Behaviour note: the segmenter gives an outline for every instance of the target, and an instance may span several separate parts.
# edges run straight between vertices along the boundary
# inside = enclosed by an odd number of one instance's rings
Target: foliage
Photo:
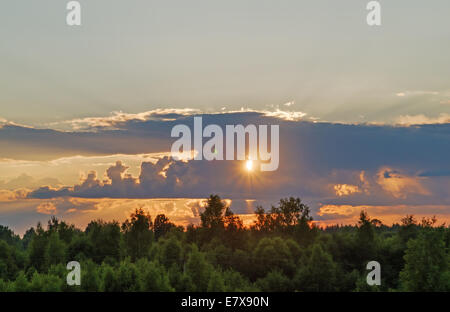
[[[45,228],[39,223],[21,238],[5,226],[0,226],[0,291],[111,291],[115,292],[154,291],[387,291],[450,291],[450,228],[443,225],[437,226],[436,218],[424,219],[419,223],[409,214],[398,224],[387,227],[379,220],[370,218],[366,211],[361,212],[359,222],[353,226],[335,226],[320,228],[313,225],[309,207],[298,198],[285,198],[267,212],[261,207],[257,207],[255,223],[245,228],[240,217],[234,214],[219,196],[211,194],[200,216],[200,225],[177,226],[161,213],[153,219],[144,209],[136,209],[125,222],[94,220],[83,230],[52,217]],[[366,264],[373,259],[381,263],[381,286],[368,286]],[[66,280],[68,261],[79,261],[81,266],[81,286],[68,286]]]

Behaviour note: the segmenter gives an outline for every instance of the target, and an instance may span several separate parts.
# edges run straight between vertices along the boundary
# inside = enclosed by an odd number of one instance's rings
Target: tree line
[[[255,222],[246,228],[241,219],[231,211],[218,195],[211,195],[204,210],[200,215],[200,225],[176,226],[163,213],[153,218],[142,209],[136,209],[125,222],[93,220],[82,230],[52,216],[45,229],[40,223],[26,231],[22,238],[5,226],[0,226],[0,291],[254,291],[450,291],[450,227],[437,224],[436,218],[425,218],[419,221],[409,214],[398,224],[387,226],[377,219],[371,219],[365,211],[361,212],[358,224],[351,226],[330,226],[322,229],[314,225],[309,208],[298,198],[285,198],[269,210],[257,206]],[[369,286],[366,281],[367,272],[366,263],[375,260],[381,264],[381,286]],[[69,286],[66,282],[67,271],[66,264],[70,261],[78,261],[81,265],[81,286]]]

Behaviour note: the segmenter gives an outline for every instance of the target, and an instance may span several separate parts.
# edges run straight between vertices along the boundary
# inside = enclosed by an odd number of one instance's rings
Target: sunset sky
[[[82,1],[82,27],[70,27],[65,24],[66,2],[57,0],[0,2],[0,223],[20,232],[54,215],[84,227],[91,219],[124,220],[134,208],[143,207],[153,215],[165,213],[178,224],[196,223],[205,197],[216,192],[230,204],[233,211],[245,217],[259,204],[268,209],[282,197],[297,196],[312,208],[314,219],[323,224],[354,223],[361,209],[389,224],[408,214],[437,217],[440,222],[450,222],[450,7],[449,0],[435,0],[431,3],[417,0],[382,1],[382,27],[369,27],[366,23],[366,1],[355,0],[279,1],[258,0],[234,1],[162,1],[112,0]],[[247,171],[243,161],[176,161],[170,158],[172,126],[179,124],[192,125],[194,116],[203,116],[204,124],[280,125],[280,166],[275,172]]]

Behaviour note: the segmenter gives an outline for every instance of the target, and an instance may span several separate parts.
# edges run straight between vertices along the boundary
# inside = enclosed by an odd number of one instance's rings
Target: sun
[[[252,171],[253,169],[253,161],[251,160],[247,160],[245,166],[247,171]]]

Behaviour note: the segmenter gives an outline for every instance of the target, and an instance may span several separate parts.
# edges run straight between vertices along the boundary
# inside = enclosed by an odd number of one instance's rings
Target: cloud
[[[49,200],[40,200],[36,206],[36,210],[39,214],[67,216],[69,214],[79,213],[94,212],[99,210],[99,201],[87,199],[79,198],[64,197],[62,198],[56,198]]]
[[[232,184],[232,177],[225,172],[230,167],[230,162],[219,162],[217,167],[211,162],[183,161],[175,160],[169,157],[163,157],[155,162],[142,162],[139,175],[134,176],[125,172],[129,169],[120,160],[106,170],[106,179],[99,178],[96,171],[91,171],[77,184],[71,187],[54,188],[47,186],[41,187],[27,194],[29,198],[46,198],[69,197],[94,198],[142,198],[181,197],[206,197],[210,194],[216,192],[227,184]],[[223,177],[218,181],[213,181],[208,176],[214,171]],[[230,189],[231,193],[236,193]]]
[[[199,109],[187,108],[169,108],[165,109],[159,109],[138,113],[127,113],[120,111],[113,111],[110,116],[98,117],[90,117],[80,118],[47,124],[47,126],[61,130],[80,131],[107,130],[119,130],[124,128],[127,124],[138,123],[149,121],[175,121],[184,117],[203,115],[206,114]],[[297,121],[302,119],[307,114],[303,112],[283,110],[278,108],[274,110],[265,110],[246,108],[243,107],[239,110],[226,110],[226,107],[222,107],[218,112],[210,112],[207,114],[217,115],[224,114],[247,113],[257,113],[263,116],[278,118],[284,120]],[[296,103],[293,101],[283,104],[286,108],[291,106]]]
[[[354,185],[342,184],[336,184],[338,185],[334,185],[334,189],[337,196],[347,196],[356,193],[360,193],[361,191],[358,186]]]
[[[351,216],[355,215],[358,211],[364,210],[368,206],[362,206],[342,205],[323,205],[320,209],[318,213],[319,216],[331,215],[346,216]]]
[[[416,115],[403,115],[397,118],[396,123],[400,125],[407,126],[416,125],[437,124],[446,124],[450,123],[450,114],[445,113],[441,113],[438,117],[428,117],[422,114]]]
[[[278,109],[276,109],[276,110],[272,112],[272,111],[265,112],[264,115],[269,117],[273,117],[289,121],[298,121],[303,119],[306,115],[307,114],[303,112],[289,111],[285,111]]]
[[[188,108],[167,108],[165,109],[157,109],[136,114],[125,113],[120,111],[111,113],[111,116],[105,117],[90,117],[70,120],[62,123],[70,125],[73,130],[86,130],[98,128],[119,129],[128,123],[132,122],[159,121],[174,121],[183,117],[203,115],[202,111],[198,109]],[[208,114],[223,114],[246,113],[258,113],[264,116],[279,118],[285,120],[289,120],[293,121],[302,119],[307,114],[302,112],[290,111],[282,110],[278,108],[272,111],[270,110],[260,110],[242,107],[241,110],[235,111],[224,108],[217,112]],[[294,104],[293,100],[283,105],[288,107]],[[54,123],[53,125],[58,125],[58,123]]]
[[[44,202],[39,205],[36,210],[39,213],[49,215],[55,215],[58,211],[56,207],[53,203],[49,202]]]
[[[201,113],[201,111],[197,109],[187,108],[178,109],[174,108],[168,108],[166,109],[158,109],[134,114],[117,111],[112,112],[110,116],[102,117],[93,117],[79,118],[66,121],[49,124],[49,126],[70,126],[70,129],[75,130],[91,130],[97,128],[102,128],[117,129],[129,122],[141,122],[151,120],[172,121],[183,116],[188,116]]]
[[[4,189],[13,190],[20,188],[30,188],[30,189],[45,185],[56,187],[61,186],[61,182],[56,178],[52,178],[48,177],[46,178],[36,179],[26,173],[22,173],[22,174],[5,182],[0,180],[0,189]]]
[[[52,129],[39,129],[8,124],[0,128],[0,158],[41,161],[49,161],[57,158],[72,157],[76,155],[89,156],[94,156],[118,154],[141,154],[162,153],[170,151],[170,147],[173,140],[170,135],[172,127],[179,123],[192,124],[194,116],[198,116],[188,108],[186,112],[170,113],[166,112],[163,119],[149,118],[154,112],[147,114],[121,114],[111,117],[89,118],[75,122],[87,125],[85,129],[56,130]],[[203,119],[212,120],[221,125],[239,122],[246,124],[270,123],[274,124],[286,121],[293,121],[301,119],[305,114],[301,112],[286,111],[278,109],[274,111],[264,110],[260,111],[242,108],[240,111],[215,113],[211,114],[202,114]],[[161,111],[158,116],[162,116]]]
[[[26,198],[29,191],[30,190],[25,189],[9,190],[0,189],[0,202],[16,201],[17,200],[24,199]]]
[[[92,156],[85,156],[79,155],[68,157],[64,157],[46,161],[4,159],[0,159],[0,172],[2,176],[0,179],[0,189],[8,189],[12,190],[23,187],[24,188],[34,189],[43,186],[50,186],[54,188],[59,186],[77,183],[80,178],[80,173],[95,170],[98,172],[104,172],[119,159],[130,167],[128,172],[136,174],[139,170],[141,162],[155,162],[160,158],[171,153],[160,153],[137,154],[133,155],[119,154]],[[19,172],[24,172],[19,175],[16,174]]]
[[[363,169],[359,174],[359,178],[361,183],[361,187],[364,191],[366,194],[370,194],[370,183],[366,177],[366,173]]]
[[[387,192],[393,196],[397,198],[406,198],[409,193],[424,195],[428,195],[432,194],[420,183],[425,178],[408,176],[390,168],[385,167],[385,168],[380,169],[377,175],[377,183]]]
[[[412,91],[405,91],[396,93],[396,96],[401,97],[412,96],[416,96],[433,95],[439,95],[440,93],[436,91],[430,91],[418,90],[414,90]]]
[[[57,159],[70,158],[78,155],[82,157],[91,157],[108,156],[121,154],[128,155],[167,153],[170,149],[173,140],[170,136],[172,127],[177,124],[183,124],[192,125],[193,115],[182,115],[173,120],[156,120],[140,118],[120,118],[109,123],[114,125],[115,130],[96,126],[95,131],[59,131],[51,129],[35,129],[9,125],[0,129],[0,158],[27,161],[51,161]],[[398,141],[400,136],[407,137],[419,135],[416,139],[420,145],[426,135],[429,138],[447,132],[448,128],[435,128],[435,135],[425,128],[413,132],[387,126],[349,125],[325,123],[304,122],[305,113],[301,112],[279,110],[271,111],[253,111],[249,109],[237,112],[226,112],[214,114],[203,114],[204,121],[222,126],[229,124],[279,124],[285,136],[284,140],[296,143],[306,141],[314,146],[320,146],[311,140],[321,140],[327,144],[333,145],[331,138],[341,141],[346,136],[358,139],[352,146],[364,145],[363,140],[379,143],[376,145],[372,144],[373,148],[381,148],[380,144],[389,144],[394,140]],[[397,122],[406,126],[418,122],[430,123],[434,120],[414,120],[405,117]],[[443,123],[447,120],[447,115],[443,114],[436,122]]]
[[[436,170],[434,171],[424,171],[419,173],[418,176],[421,177],[450,177],[450,170]]]
[[[188,200],[185,205],[191,210],[195,218],[200,216],[200,213],[202,213],[207,203],[207,200],[198,200],[194,199],[192,200]]]
[[[450,124],[419,125],[412,127],[337,124],[288,120],[245,109],[239,112],[202,115],[204,125],[216,124],[223,128],[228,124],[280,125],[280,165],[278,170],[273,172],[258,172],[248,175],[240,161],[177,161],[168,157],[171,145],[176,140],[170,137],[172,126],[179,124],[193,125],[193,115],[189,113],[172,119],[121,118],[114,122],[115,130],[99,127],[94,131],[79,131],[69,132],[44,129],[33,129],[8,126],[0,130],[0,170],[6,177],[4,184],[17,178],[17,172],[26,172],[24,176],[13,185],[15,189],[32,177],[36,182],[47,176],[55,177],[61,184],[45,183],[33,186],[27,200],[52,201],[61,214],[77,207],[67,202],[67,210],[55,199],[70,198],[93,200],[111,199],[124,200],[140,200],[162,198],[205,198],[214,192],[233,201],[238,214],[251,212],[245,200],[252,199],[268,208],[282,197],[299,196],[317,212],[322,205],[372,206],[405,205],[450,205],[450,195],[445,187],[450,181],[450,176],[444,173],[450,171]],[[192,203],[192,207],[184,207],[193,215],[198,215],[201,208]],[[9,154],[26,158],[5,157]]]

